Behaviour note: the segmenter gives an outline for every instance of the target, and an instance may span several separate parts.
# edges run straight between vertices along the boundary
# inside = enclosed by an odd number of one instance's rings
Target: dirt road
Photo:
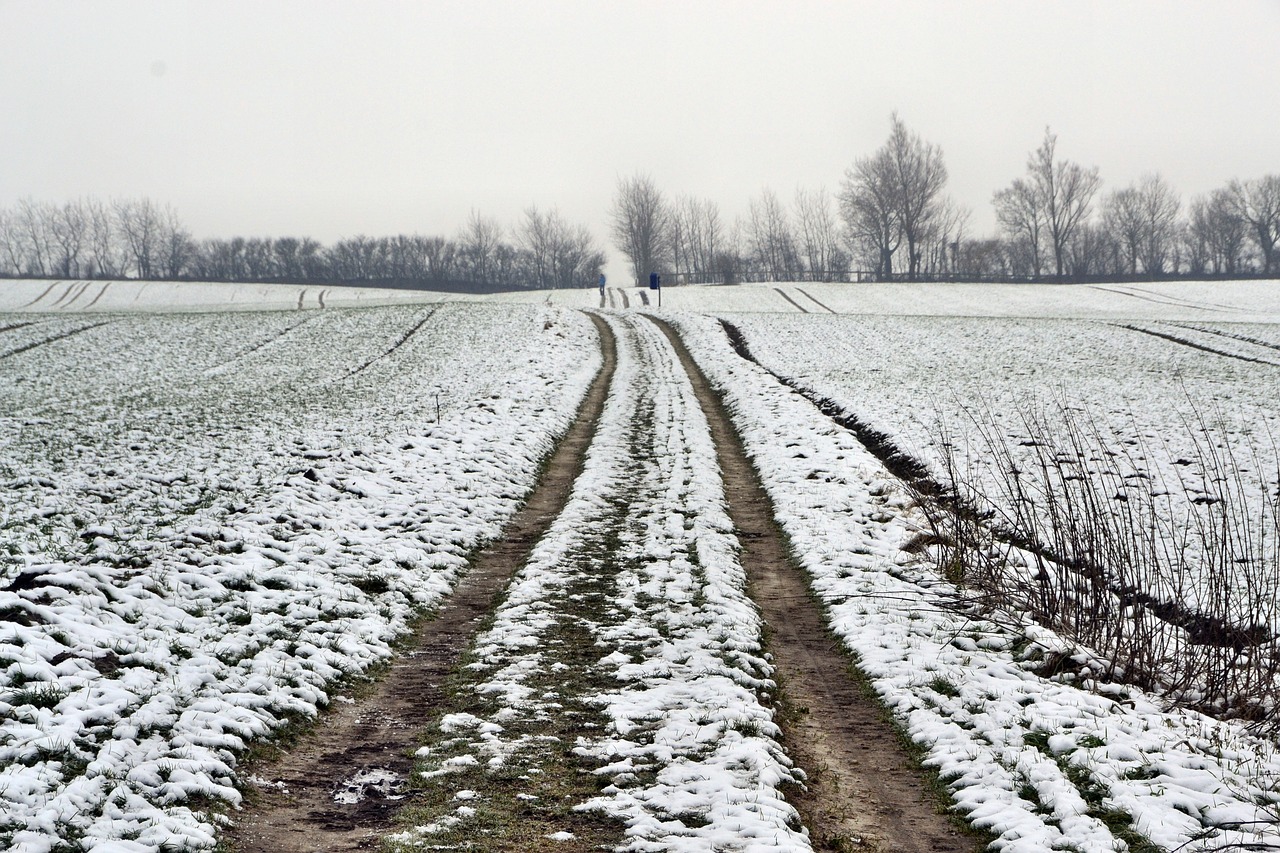
[[[831,636],[800,572],[790,563],[766,493],[715,393],[669,324],[655,320],[675,347],[710,424],[726,488],[729,511],[742,547],[741,561],[748,572],[751,594],[763,611],[770,633],[768,647],[773,656],[784,705],[785,746],[793,760],[809,774],[808,790],[800,793],[795,803],[809,829],[815,849],[835,851],[868,850],[907,853],[946,853],[975,850],[975,842],[957,829],[928,796],[922,774],[912,766],[882,708],[866,694],[850,670],[850,662]]]

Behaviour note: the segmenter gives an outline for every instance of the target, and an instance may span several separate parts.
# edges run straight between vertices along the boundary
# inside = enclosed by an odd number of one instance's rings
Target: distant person
[[[599,285],[599,290],[601,298],[603,299],[605,295],[606,283],[606,276],[604,273],[600,273],[598,281]]]

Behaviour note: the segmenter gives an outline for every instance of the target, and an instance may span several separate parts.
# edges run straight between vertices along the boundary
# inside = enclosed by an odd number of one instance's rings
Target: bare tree
[[[620,179],[611,214],[612,230],[616,246],[626,257],[632,268],[636,284],[642,284],[650,273],[668,270],[671,264],[670,233],[670,210],[662,195],[648,175],[637,175],[627,179]]]
[[[427,268],[427,275],[430,280],[437,282],[445,282],[457,275],[457,245],[453,242],[441,237],[429,237],[424,239],[423,247]]]
[[[149,199],[145,197],[137,201],[119,200],[112,203],[115,214],[115,223],[122,236],[136,276],[142,280],[154,277],[160,244],[163,238],[163,215],[161,209]]]
[[[0,271],[14,275],[20,275],[23,270],[23,262],[25,255],[24,242],[21,229],[16,216],[4,209],[0,209]]]
[[[26,271],[28,275],[45,276],[50,272],[51,241],[50,224],[53,218],[48,212],[48,206],[25,197],[18,202],[17,221],[23,235],[26,252]]]
[[[841,249],[836,222],[830,198],[824,187],[810,193],[798,188],[795,200],[796,218],[804,264],[812,280],[830,281],[838,274],[843,274],[847,265],[847,257]]]
[[[896,112],[891,117],[891,132],[886,148],[892,166],[893,188],[899,213],[899,221],[908,251],[908,277],[914,281],[920,270],[923,244],[935,219],[941,212],[941,193],[947,181],[947,172],[940,147],[934,144],[924,142],[918,134],[909,131]]]
[[[764,189],[759,198],[750,200],[746,225],[746,235],[751,260],[758,271],[769,280],[776,281],[783,280],[800,265],[794,238],[786,211],[772,190]]]
[[[1247,224],[1240,212],[1231,189],[1222,188],[1213,191],[1207,196],[1198,197],[1191,203],[1188,227],[1188,248],[1191,258],[1192,272],[1235,275],[1242,268],[1245,245],[1248,237]]]
[[[931,218],[923,238],[921,258],[921,267],[924,272],[941,273],[954,272],[958,266],[959,252],[971,214],[969,209],[958,204],[948,197],[944,197],[939,202],[936,213]]]
[[[501,241],[502,229],[498,222],[473,210],[466,225],[459,236],[460,251],[473,279],[478,282],[488,282],[495,273],[495,253]]]
[[[1005,244],[998,238],[961,240],[958,248],[956,270],[960,274],[977,278],[984,277],[1003,277],[1011,274],[1011,270],[1005,250]]]
[[[524,219],[517,228],[515,235],[518,243],[529,255],[535,288],[546,289],[557,286],[557,253],[566,238],[567,227],[556,209],[543,214],[533,205],[524,211]]]
[[[1144,272],[1153,275],[1163,274],[1176,253],[1178,230],[1178,220],[1181,202],[1175,190],[1158,174],[1151,174],[1144,177],[1138,186],[1143,224],[1143,242],[1140,251]]]
[[[890,278],[893,274],[893,257],[902,239],[901,216],[896,200],[894,166],[887,150],[882,149],[871,157],[859,159],[852,168],[846,171],[839,198],[842,218],[846,227],[846,236],[855,255],[860,255],[873,266],[878,278]]]
[[[1042,216],[1053,250],[1056,274],[1060,279],[1065,273],[1066,250],[1075,232],[1087,218],[1092,200],[1102,182],[1097,167],[1087,169],[1073,162],[1056,159],[1056,136],[1047,127],[1045,138],[1040,148],[1032,154],[1028,162],[1028,176],[1042,211]]]
[[[671,225],[670,243],[674,271],[690,280],[706,281],[717,273],[717,259],[723,249],[724,231],[718,206],[712,201],[685,196],[677,199],[672,207],[670,219]]]
[[[68,202],[60,207],[49,207],[46,212],[48,219],[48,227],[52,237],[53,265],[55,274],[65,277],[79,277],[81,273],[81,257],[88,239],[88,221],[83,205],[79,202]]]
[[[167,204],[160,210],[159,232],[156,251],[156,265],[160,274],[169,279],[177,279],[187,274],[197,248],[195,241],[180,220],[175,210]]]
[[[1233,181],[1229,186],[1238,214],[1247,223],[1250,234],[1261,256],[1263,274],[1272,274],[1280,271],[1280,253],[1275,249],[1280,238],[1280,175],[1269,175],[1262,178],[1243,182]]]
[[[98,199],[89,199],[84,205],[88,222],[88,235],[91,258],[89,263],[93,276],[109,278],[119,275],[121,269],[120,254],[113,212],[108,206]]]
[[[1116,246],[1123,265],[1116,272],[1133,275],[1138,272],[1139,259],[1144,241],[1144,227],[1142,205],[1138,189],[1132,186],[1112,191],[1104,200],[1102,212],[1102,226],[1109,238]]]
[[[1045,229],[1042,209],[1033,184],[1022,179],[1015,179],[1011,186],[995,193],[993,200],[998,222],[1006,236],[1011,242],[1015,255],[1025,255],[1027,259],[1026,265],[1030,274],[1037,277],[1042,275],[1043,269]]]

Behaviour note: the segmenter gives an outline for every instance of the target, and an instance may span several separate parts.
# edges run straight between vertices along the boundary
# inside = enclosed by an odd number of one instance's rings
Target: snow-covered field
[[[215,807],[238,801],[237,759],[247,744],[323,707],[347,678],[386,658],[411,615],[447,596],[470,551],[511,514],[601,364],[594,329],[577,309],[600,306],[597,290],[474,297],[341,288],[120,282],[0,282],[0,843],[20,850],[206,848],[215,842]],[[1040,666],[1068,646],[1034,624],[957,611],[956,593],[926,556],[901,551],[923,522],[902,489],[852,435],[730,347],[715,315],[739,325],[762,364],[834,399],[923,458],[936,460],[938,418],[955,428],[980,409],[1013,436],[1032,397],[1084,400],[1116,434],[1144,441],[1156,466],[1172,466],[1183,453],[1175,427],[1194,410],[1221,415],[1231,442],[1280,434],[1280,286],[1265,282],[1097,286],[800,284],[665,288],[662,302],[710,379],[721,389],[831,623],[976,825],[992,830],[1002,851],[1125,850],[1141,834],[1166,850],[1214,850],[1236,842],[1279,845],[1280,760],[1269,743],[1121,684],[1086,690]],[[400,838],[411,847],[470,832],[489,804],[467,787],[475,768],[519,767],[534,779],[546,746],[533,734],[544,721],[579,713],[575,758],[597,769],[605,792],[580,804],[625,821],[634,850],[807,849],[807,841],[777,786],[793,778],[765,701],[773,678],[743,581],[705,423],[662,335],[626,312],[646,307],[639,288],[609,288],[609,318],[620,339],[618,380],[571,502],[512,586],[468,669],[478,700],[471,713],[451,716],[420,767],[425,782],[450,788],[449,807]]]
[[[1047,435],[1068,446],[1062,422],[1065,413],[1097,433],[1096,458],[1071,460],[1082,471],[1117,470],[1111,494],[1125,501],[1159,494],[1156,506],[1171,536],[1180,519],[1234,491],[1254,540],[1261,545],[1274,537],[1277,443],[1280,438],[1280,324],[934,317],[814,316],[735,314],[726,317],[742,331],[754,356],[767,368],[830,400],[929,465],[942,480],[948,452],[961,474],[999,502],[1008,462],[993,452],[992,443],[1027,472],[1037,470],[1038,454]],[[1200,542],[1183,544],[1191,570],[1165,580],[1178,589],[1147,590],[1165,600],[1178,596],[1194,607],[1208,585],[1198,572]],[[1243,472],[1239,481],[1220,482],[1220,474],[1237,468]],[[1274,608],[1253,615],[1277,620]],[[1211,464],[1215,453],[1227,464]],[[1005,499],[1002,512],[1014,512]]]
[[[601,359],[588,319],[556,307],[450,305],[343,311],[82,317],[0,314],[0,615],[0,845],[31,851],[117,839],[133,841],[115,850],[209,845],[214,827],[199,813],[200,800],[236,802],[235,759],[247,742],[327,704],[333,680],[358,673],[387,656],[410,616],[446,595],[472,548],[497,532],[532,482],[541,459],[566,426]]]
[[[703,317],[676,317],[692,351],[713,382],[721,388],[785,528],[829,613],[830,622],[915,740],[923,745],[968,819],[998,836],[997,850],[1129,850],[1129,827],[1166,850],[1224,849],[1235,843],[1277,844],[1276,795],[1280,764],[1272,745],[1251,736],[1240,726],[1221,723],[1191,712],[1168,710],[1159,700],[1124,686],[1104,683],[1089,691],[1036,672],[1046,656],[1067,649],[1054,635],[1033,625],[980,619],[955,607],[956,590],[942,580],[936,567],[900,551],[921,522],[898,485],[866,449],[804,399],[734,352],[714,319]]]
[[[840,314],[875,316],[1062,318],[1196,322],[1280,322],[1280,282],[1255,280],[1100,285],[871,283],[847,284],[801,283],[665,286],[661,292],[662,308],[675,311]],[[111,312],[285,310],[458,301],[496,302],[506,304],[554,304],[576,308],[601,308],[597,289],[530,291],[480,295],[340,286],[241,283],[54,280],[0,280],[0,312],[106,313]],[[607,288],[605,307],[616,310],[658,308],[658,293],[618,282]]]
[[[465,301],[473,297],[446,294],[441,292],[335,286],[217,282],[184,282],[121,280],[14,280],[0,282],[0,312],[65,313],[252,311],[299,310],[339,307],[395,305],[447,301]]]

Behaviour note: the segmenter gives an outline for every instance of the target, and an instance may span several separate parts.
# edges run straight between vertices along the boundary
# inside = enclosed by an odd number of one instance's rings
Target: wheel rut
[[[410,771],[419,734],[446,702],[443,686],[471,641],[480,623],[493,609],[507,583],[565,505],[600,417],[616,363],[615,336],[603,320],[591,315],[602,341],[604,365],[594,380],[572,426],[557,447],[528,500],[508,524],[502,537],[484,549],[437,614],[420,622],[409,647],[361,701],[333,710],[291,749],[246,769],[258,781],[256,794],[225,836],[229,849],[243,853],[303,853],[366,850],[376,848],[405,799],[398,799],[394,789],[376,785],[379,776],[404,779]],[[360,795],[358,802],[343,804],[334,799],[340,789]]]
[[[922,773],[913,766],[884,710],[858,681],[848,657],[828,631],[821,611],[810,595],[805,576],[791,562],[768,497],[718,397],[672,327],[651,316],[675,348],[709,422],[725,486],[726,502],[742,549],[740,558],[748,575],[752,596],[761,608],[769,629],[768,650],[773,654],[783,707],[784,744],[791,758],[810,775],[805,789],[792,798],[818,851],[894,851],[898,853],[957,853],[979,849],[977,843],[958,829],[927,792]]]

